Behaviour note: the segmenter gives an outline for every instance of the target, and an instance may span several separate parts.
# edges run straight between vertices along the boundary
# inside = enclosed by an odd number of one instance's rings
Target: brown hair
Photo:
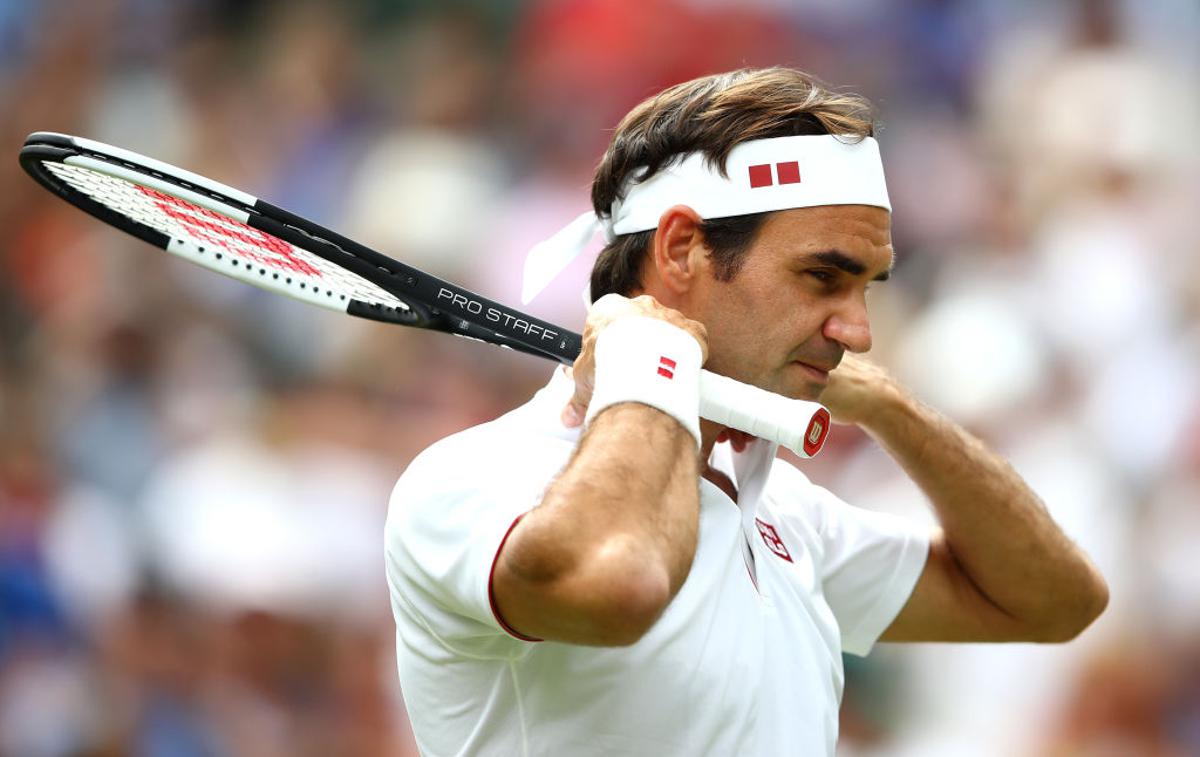
[[[808,74],[788,68],[776,67],[764,69],[745,69],[703,77],[674,86],[640,103],[622,119],[595,175],[592,187],[592,204],[598,216],[607,217],[631,174],[645,167],[639,182],[651,177],[677,156],[702,151],[709,165],[726,175],[726,161],[732,149],[740,142],[782,136],[831,134],[856,140],[875,135],[875,125],[869,102],[858,95],[838,93]],[[649,230],[620,236],[601,251],[591,274],[592,300],[611,292],[628,295],[640,286],[640,269],[656,230]],[[700,226],[720,280],[733,279],[768,213],[705,220]]]

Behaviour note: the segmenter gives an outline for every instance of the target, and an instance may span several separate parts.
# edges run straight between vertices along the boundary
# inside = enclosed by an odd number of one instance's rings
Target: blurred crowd
[[[922,397],[999,448],[1040,492],[1052,514],[1100,565],[1113,591],[1107,614],[1071,645],[882,645],[867,659],[848,658],[841,755],[1200,755],[1200,155],[1200,8],[1184,0],[1036,2],[1001,0],[594,0],[470,1],[0,0],[0,614],[0,755],[415,755],[398,687],[381,549],[388,490],[409,459],[436,438],[496,416],[525,399],[547,379],[551,364],[488,347],[338,316],[260,291],[166,257],[56,200],[22,174],[14,158],[24,136],[35,129],[71,132],[146,153],[244,189],[498,300],[517,300],[524,251],[588,207],[590,174],[621,114],[649,93],[697,75],[744,66],[791,64],[875,101],[894,212],[897,275],[871,294],[876,358]],[[840,426],[821,456],[800,466],[853,504],[933,520],[919,492],[863,433]],[[579,329],[588,260],[580,260],[528,307],[537,315]]]

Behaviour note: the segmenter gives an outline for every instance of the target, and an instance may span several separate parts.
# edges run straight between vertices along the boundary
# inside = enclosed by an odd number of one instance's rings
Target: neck
[[[705,465],[710,457],[717,438],[720,433],[725,427],[714,422],[702,418],[700,422],[701,436],[701,440],[700,459]]]

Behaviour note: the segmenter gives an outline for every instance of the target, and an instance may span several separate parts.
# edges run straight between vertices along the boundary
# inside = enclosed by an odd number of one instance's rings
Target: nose
[[[848,352],[861,353],[869,351],[872,345],[869,321],[865,298],[855,297],[847,301],[826,319],[823,329],[823,334],[826,338],[841,344]]]

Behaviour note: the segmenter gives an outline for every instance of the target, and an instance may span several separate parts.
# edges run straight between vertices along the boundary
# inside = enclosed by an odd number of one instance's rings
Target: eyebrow
[[[866,266],[859,261],[836,249],[831,249],[818,252],[808,256],[810,260],[834,267],[848,274],[856,276],[862,275],[866,270]],[[874,277],[871,281],[888,281],[893,267],[889,265],[889,268]]]

